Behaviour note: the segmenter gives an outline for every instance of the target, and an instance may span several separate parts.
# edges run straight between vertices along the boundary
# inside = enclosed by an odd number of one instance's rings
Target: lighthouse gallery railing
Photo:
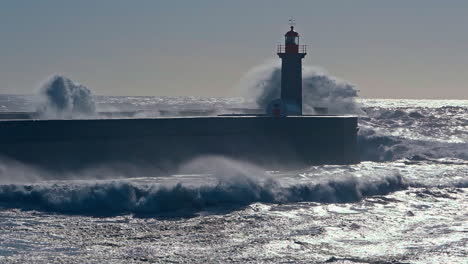
[[[284,45],[277,45],[277,53],[286,53],[286,46]],[[298,53],[307,53],[307,45],[299,45],[298,48]]]

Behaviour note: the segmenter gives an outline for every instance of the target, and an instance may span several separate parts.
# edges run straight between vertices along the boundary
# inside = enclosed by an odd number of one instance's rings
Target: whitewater
[[[359,99],[355,85],[327,74],[323,69],[305,66],[303,75],[304,107],[306,113],[313,114],[316,106],[327,107],[330,114],[352,114],[360,116],[358,139],[361,164],[309,166],[296,171],[277,171],[221,156],[201,156],[180,166],[173,175],[162,175],[151,168],[127,164],[105,164],[76,171],[51,172],[0,156],[0,263],[64,263],[213,262],[379,263],[462,263],[467,256],[468,206],[468,100],[403,100]],[[134,118],[156,117],[166,112],[181,116],[195,112],[204,115],[253,112],[257,109],[265,109],[271,100],[278,98],[280,89],[280,64],[272,62],[253,68],[239,83],[245,93],[243,98],[160,97],[129,97],[97,96],[87,87],[57,74],[45,82],[35,96],[0,95],[0,111],[36,112],[36,118],[59,119],[106,118],[99,113],[112,111],[135,112]],[[72,144],[66,151],[74,152]]]
[[[359,124],[360,164],[312,166],[296,171],[275,171],[223,157],[201,157],[183,165],[175,175],[156,175],[148,168],[125,168],[104,166],[66,174],[55,174],[9,160],[0,159],[0,263],[121,263],[200,262],[387,263],[466,263],[468,235],[468,100],[435,100],[355,99],[361,108]],[[162,109],[191,109],[225,111],[242,108],[245,104],[242,98],[154,97],[129,97],[95,96],[97,110],[144,110],[153,114]],[[31,111],[37,96],[0,95],[0,111]]]

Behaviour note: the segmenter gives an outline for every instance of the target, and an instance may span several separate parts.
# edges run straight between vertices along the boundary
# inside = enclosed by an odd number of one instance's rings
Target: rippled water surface
[[[219,157],[204,157],[186,164],[179,174],[155,177],[150,170],[137,170],[128,175],[113,167],[86,171],[78,175],[48,175],[24,164],[1,162],[0,169],[0,263],[125,263],[198,262],[385,263],[465,263],[468,255],[468,100],[397,100],[363,99],[361,103],[364,112],[359,121],[360,164],[343,166],[311,166],[299,171],[269,171],[251,164]],[[231,111],[245,107],[240,98],[151,97],[98,97],[98,108],[102,111],[121,111],[173,109]],[[16,96],[0,96],[0,111],[30,111],[34,97]],[[201,166],[207,171],[198,172]]]

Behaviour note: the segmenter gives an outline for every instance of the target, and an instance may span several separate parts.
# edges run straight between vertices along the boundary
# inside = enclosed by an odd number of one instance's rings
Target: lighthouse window
[[[285,44],[293,44],[298,45],[298,37],[291,36],[287,36],[286,39]]]

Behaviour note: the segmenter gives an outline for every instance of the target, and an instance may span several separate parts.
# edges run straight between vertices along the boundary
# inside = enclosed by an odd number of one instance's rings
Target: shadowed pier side
[[[315,164],[346,164],[358,162],[356,135],[357,131],[357,118],[342,116],[294,116],[279,118],[264,116],[220,116],[216,117],[194,117],[138,119],[55,120],[0,120],[0,155],[23,162],[53,169],[78,169],[110,162],[149,165],[166,171],[193,158],[204,155],[219,155],[252,162],[274,168],[281,165],[301,166]]]

